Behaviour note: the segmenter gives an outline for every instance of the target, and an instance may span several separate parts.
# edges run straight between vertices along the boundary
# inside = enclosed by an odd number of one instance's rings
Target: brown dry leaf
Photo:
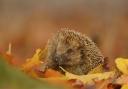
[[[122,86],[118,84],[114,84],[110,83],[107,85],[107,89],[121,89]],[[103,87],[103,89],[104,89],[104,88]]]

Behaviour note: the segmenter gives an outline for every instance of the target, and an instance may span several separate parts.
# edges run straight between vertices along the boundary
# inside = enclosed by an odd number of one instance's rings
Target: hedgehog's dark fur
[[[45,67],[50,68],[52,68],[56,70],[61,71],[59,67],[60,66],[62,67],[69,72],[80,75],[82,74],[86,74],[91,70],[100,64],[102,64],[104,60],[103,60],[104,58],[97,46],[96,47],[95,43],[86,36],[81,34],[81,33],[70,30],[62,30],[58,32],[53,36],[53,38],[49,40],[47,47],[47,56],[45,63]]]

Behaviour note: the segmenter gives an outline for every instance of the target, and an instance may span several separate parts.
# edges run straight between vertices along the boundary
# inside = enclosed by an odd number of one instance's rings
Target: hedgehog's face
[[[75,65],[80,63],[83,56],[83,52],[82,54],[83,50],[81,46],[80,46],[78,42],[72,41],[71,41],[67,43],[63,42],[59,42],[57,46],[56,51],[54,58],[54,60],[58,65],[63,66],[70,66]]]

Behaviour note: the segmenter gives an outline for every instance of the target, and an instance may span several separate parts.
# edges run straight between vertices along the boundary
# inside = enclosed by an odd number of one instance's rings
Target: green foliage
[[[15,68],[14,68],[7,63],[5,61],[1,56],[0,59],[0,89],[61,89],[59,88],[64,89],[64,88],[60,87],[62,86],[57,87],[48,83],[47,82],[34,79],[33,79],[29,77],[19,70]]]

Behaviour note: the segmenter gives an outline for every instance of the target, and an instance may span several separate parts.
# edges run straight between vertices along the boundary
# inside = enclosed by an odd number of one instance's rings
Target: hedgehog
[[[47,51],[44,63],[42,69],[44,71],[49,68],[56,70],[60,72],[62,72],[62,69],[59,67],[61,67],[67,71],[74,74],[81,75],[87,74],[90,71],[99,65],[103,64],[104,62],[104,57],[100,51],[100,50],[96,45],[90,38],[85,35],[80,33],[73,30],[61,30],[59,31],[53,35],[54,36],[50,39],[49,40],[47,44]]]

